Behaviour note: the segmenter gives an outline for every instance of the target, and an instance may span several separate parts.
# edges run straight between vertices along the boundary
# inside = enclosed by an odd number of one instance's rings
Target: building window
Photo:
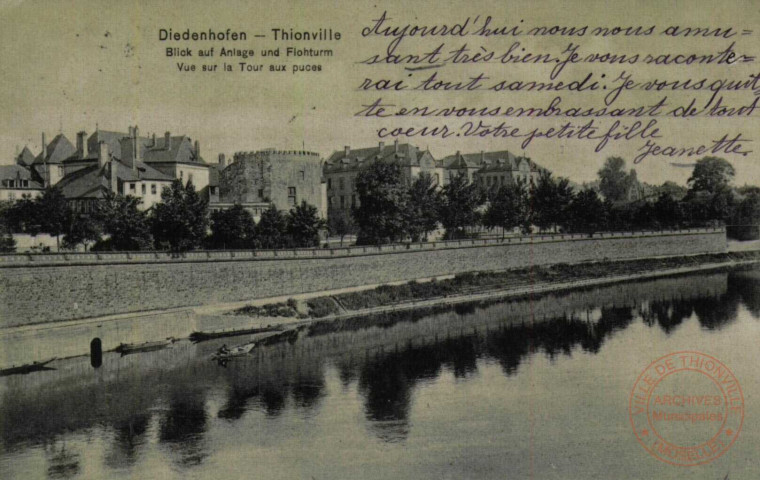
[[[265,198],[264,197],[264,190],[262,189],[258,189],[258,197],[261,199]]]
[[[291,205],[296,205],[296,187],[288,187],[288,203]]]
[[[183,179],[184,177],[184,171],[180,170],[180,179]]]
[[[327,181],[327,188],[329,191],[332,187],[332,183],[330,178],[328,178]]]
[[[438,185],[440,184],[440,175],[437,173],[436,172],[434,176],[435,180],[435,184]]]
[[[130,186],[130,191],[134,192],[136,189],[136,185],[135,183],[131,183]]]
[[[8,198],[12,201],[15,200],[15,192],[9,192]]]
[[[188,178],[188,183],[192,183],[193,179],[193,174],[191,173],[189,173]]]
[[[339,178],[339,190],[342,191],[344,190],[344,178],[340,177],[342,178]]]
[[[331,196],[332,197],[328,197],[328,204],[331,208],[333,205],[333,197]]]
[[[147,189],[147,185],[143,183],[142,185],[141,183],[141,191],[142,195],[146,195]]]
[[[300,176],[302,181],[305,180],[305,170],[301,170],[300,172]]]
[[[155,195],[157,193],[157,189],[156,184],[151,184],[151,194]]]
[[[29,186],[29,181],[27,180],[23,180],[23,187],[28,188]]]

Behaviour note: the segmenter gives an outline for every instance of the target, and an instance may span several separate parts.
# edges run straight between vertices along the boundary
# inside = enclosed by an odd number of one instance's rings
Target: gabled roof
[[[33,163],[38,164],[46,163],[51,164],[59,164],[76,152],[75,148],[70,141],[66,138],[64,134],[58,134],[47,146],[47,155],[44,159],[43,156],[44,150],[36,157]]]
[[[422,151],[417,147],[409,144],[385,145],[381,149],[379,145],[374,147],[357,149],[350,149],[347,156],[345,150],[339,151],[335,151],[326,161],[325,166],[327,170],[354,169],[375,161],[387,161],[396,163],[402,166],[419,166],[421,157],[430,152]]]
[[[101,167],[97,164],[78,170],[64,177],[56,185],[68,199],[81,198],[102,198],[105,191],[110,190],[110,169],[108,165]],[[141,180],[171,182],[172,178],[138,161],[136,173],[132,168],[117,160],[112,160],[111,163],[115,164],[118,179],[124,182],[132,182]]]
[[[33,188],[42,189],[43,185],[36,178],[29,168],[19,165],[0,165],[0,180],[27,180],[30,182],[28,188]]]
[[[103,142],[107,144],[112,155],[118,158],[121,158],[121,149],[120,142],[121,138],[127,137],[128,133],[100,130],[96,130],[88,139],[87,143],[88,145],[88,153],[92,154],[93,153],[97,154],[98,150],[98,143]]]
[[[189,137],[182,135],[170,137],[170,149],[165,149],[165,136],[155,136],[155,145],[153,137],[137,137],[142,160],[147,163],[186,163],[207,165],[202,157],[196,155],[193,145]],[[89,154],[97,153],[98,143],[103,142],[107,144],[112,155],[119,159],[124,160],[121,150],[121,140],[129,137],[129,133],[111,131],[97,130],[88,138],[88,146]]]
[[[143,150],[142,155],[143,161],[147,163],[179,163],[207,165],[201,156],[196,155],[193,145],[189,137],[183,135],[171,137],[169,150],[165,148],[165,137],[160,137],[156,138],[156,146],[152,145],[153,139],[140,139]]]
[[[33,155],[26,145],[21,152],[16,158],[16,164],[23,166],[31,166],[35,159],[34,153]]]

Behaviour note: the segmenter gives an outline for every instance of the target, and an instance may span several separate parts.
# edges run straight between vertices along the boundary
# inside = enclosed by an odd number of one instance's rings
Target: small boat
[[[43,362],[34,362],[31,364],[24,365],[16,367],[16,366],[0,370],[0,376],[6,376],[18,374],[26,374],[38,371],[51,370],[56,370],[53,368],[45,366],[50,363],[56,359],[56,356],[50,359]]]
[[[217,352],[212,356],[212,360],[222,361],[237,357],[246,356],[255,348],[256,344],[254,343],[250,343],[248,344],[236,347],[230,349],[226,352]]]
[[[132,353],[153,351],[162,349],[170,345],[176,341],[172,336],[166,339],[159,341],[146,342],[138,344],[121,344],[113,350],[119,353],[123,356]]]
[[[282,330],[284,327],[280,324],[275,326],[260,327],[243,329],[233,329],[203,332],[193,332],[189,337],[191,341],[195,343],[218,338],[262,333]]]

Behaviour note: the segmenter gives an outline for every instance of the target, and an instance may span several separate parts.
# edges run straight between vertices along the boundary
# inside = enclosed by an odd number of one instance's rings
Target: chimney
[[[132,131],[132,158],[131,165],[133,172],[137,172],[137,162],[141,161],[140,149],[139,140],[138,142],[139,135],[139,131],[137,125],[135,125]]]
[[[382,152],[383,150],[385,145],[383,141],[380,141],[379,144],[379,149],[382,154]]]
[[[394,141],[394,147],[395,153],[398,153],[398,149],[399,143],[398,145],[398,140],[397,137]]]
[[[118,194],[118,178],[117,174],[118,170],[117,163],[116,159],[112,159],[110,162],[110,187],[111,191],[114,195]]]
[[[350,146],[346,145],[345,148],[345,156],[348,157],[350,153]]]
[[[46,133],[42,132],[41,137],[42,147],[42,151],[41,156],[44,161],[47,157],[47,144],[45,134]]]
[[[481,150],[481,163],[485,161],[485,154],[483,150]]]
[[[104,142],[98,142],[98,166],[102,169],[108,161],[108,145]]]
[[[171,150],[171,136],[170,132],[166,131],[165,134],[164,149],[167,150]]]
[[[151,145],[154,149],[156,146],[156,137],[155,133],[153,133],[152,138],[152,145]]]
[[[196,161],[200,162],[200,153],[199,142],[197,139],[194,143],[194,148]]]
[[[225,155],[224,153],[220,153],[218,157],[219,159],[218,164],[219,162],[220,167],[225,168],[226,166],[226,162]]]
[[[86,131],[81,131],[77,133],[77,151],[79,155],[80,159],[86,158],[88,154],[88,148],[86,138]]]

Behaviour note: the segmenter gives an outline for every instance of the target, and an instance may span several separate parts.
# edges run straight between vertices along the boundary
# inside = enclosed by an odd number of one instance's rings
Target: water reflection
[[[200,464],[207,455],[203,436],[206,430],[207,418],[205,403],[204,392],[195,390],[191,386],[189,390],[177,390],[171,393],[169,401],[169,407],[162,418],[160,424],[160,441],[168,445],[174,460],[179,466],[190,466]]]
[[[217,455],[211,431],[250,421],[261,422],[293,417],[312,418],[319,416],[325,403],[336,395],[352,395],[354,386],[361,405],[361,423],[370,436],[388,444],[407,443],[412,431],[416,392],[421,385],[437,381],[444,372],[465,383],[479,376],[485,362],[499,365],[505,377],[518,377],[523,363],[540,354],[553,362],[580,351],[596,355],[610,339],[638,322],[671,336],[690,322],[697,322],[708,336],[732,325],[743,307],[756,319],[760,314],[760,273],[745,271],[642,282],[548,296],[532,300],[461,306],[454,310],[388,315],[373,322],[363,319],[319,326],[296,340],[260,348],[253,357],[236,360],[223,369],[207,359],[218,346],[211,342],[200,347],[180,343],[174,349],[124,357],[104,353],[102,367],[94,371],[87,356],[56,362],[57,370],[0,379],[0,436],[3,446],[2,455],[23,462],[24,452],[43,449],[49,478],[72,478],[84,473],[81,451],[65,447],[67,439],[84,431],[103,432],[105,447],[102,458],[106,471],[133,471],[155,447],[161,449],[180,470],[200,468],[210,456]],[[237,443],[263,444],[259,427],[235,432]],[[334,368],[334,388],[331,392],[326,372]]]

